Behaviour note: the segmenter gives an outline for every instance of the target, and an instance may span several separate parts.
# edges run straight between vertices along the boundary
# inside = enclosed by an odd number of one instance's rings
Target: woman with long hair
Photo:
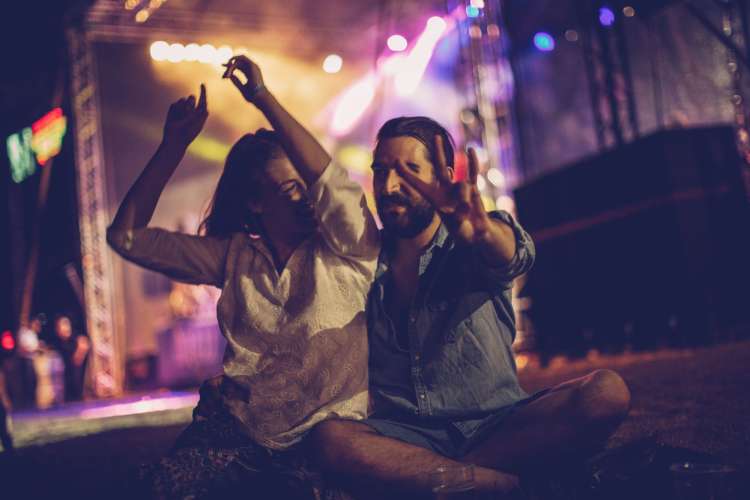
[[[229,60],[226,74],[245,98],[264,114],[273,128],[245,135],[232,148],[198,236],[147,227],[161,192],[189,146],[201,130],[208,116],[206,90],[202,84],[199,99],[192,96],[178,100],[168,110],[162,143],[124,199],[107,233],[111,247],[126,259],[180,281],[218,286],[222,291],[217,307],[218,324],[227,341],[223,376],[204,383],[194,419],[169,456],[145,470],[154,494],[161,497],[246,494],[249,486],[275,489],[259,497],[294,498],[295,493],[278,489],[300,481],[306,466],[299,447],[306,432],[318,422],[333,417],[362,420],[367,412],[367,348],[364,306],[378,255],[378,233],[360,187],[348,178],[346,171],[336,165],[312,135],[285,110],[266,87],[257,64],[242,55]]]

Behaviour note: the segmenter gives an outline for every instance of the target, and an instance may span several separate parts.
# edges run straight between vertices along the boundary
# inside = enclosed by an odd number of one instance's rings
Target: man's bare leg
[[[502,426],[483,443],[462,458],[462,462],[478,464],[485,467],[517,473],[524,472],[545,462],[550,462],[573,455],[590,453],[603,444],[628,413],[630,402],[630,393],[625,383],[619,375],[609,370],[598,370],[586,376],[560,384],[543,396],[516,411],[503,422]]]
[[[384,436],[366,424],[342,420],[329,420],[317,425],[307,439],[310,452],[325,472],[342,478],[345,487],[363,498],[382,498],[391,493],[410,492],[416,495],[432,493],[428,473],[440,467],[453,467],[465,465],[418,446]],[[483,492],[493,492],[500,495],[514,491],[518,486],[518,477],[478,466],[474,468],[476,489]]]

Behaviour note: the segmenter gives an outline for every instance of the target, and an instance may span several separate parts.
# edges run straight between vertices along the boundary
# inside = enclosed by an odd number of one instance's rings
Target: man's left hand
[[[431,203],[455,238],[466,243],[471,244],[478,242],[484,238],[490,227],[491,221],[483,205],[477,185],[477,179],[479,168],[479,162],[474,148],[468,148],[468,176],[466,180],[454,182],[452,178],[452,168],[447,163],[444,152],[444,146],[442,137],[438,135],[435,139],[436,158],[434,160],[435,179],[429,183],[421,179],[401,162],[396,163],[399,175],[418,191]]]

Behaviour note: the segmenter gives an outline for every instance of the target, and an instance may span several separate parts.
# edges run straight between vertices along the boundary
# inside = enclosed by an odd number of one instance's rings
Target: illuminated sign
[[[8,157],[10,161],[11,178],[18,184],[35,173],[38,164],[43,167],[47,161],[59,153],[67,127],[67,121],[60,108],[56,108],[51,111],[28,127],[17,133],[11,135],[6,139]]]

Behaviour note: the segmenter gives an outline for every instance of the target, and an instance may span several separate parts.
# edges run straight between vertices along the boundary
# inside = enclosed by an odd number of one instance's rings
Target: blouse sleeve
[[[231,240],[192,235],[155,228],[140,228],[132,230],[118,231],[110,228],[107,233],[107,241],[114,251],[127,260],[148,269],[162,273],[175,280],[193,284],[209,284],[220,288],[223,284],[226,257]]]
[[[333,252],[341,256],[362,260],[373,260],[377,258],[379,237],[377,226],[367,204],[363,191],[359,185],[350,179],[346,170],[332,162],[310,189],[310,194],[320,221],[322,236]]]

